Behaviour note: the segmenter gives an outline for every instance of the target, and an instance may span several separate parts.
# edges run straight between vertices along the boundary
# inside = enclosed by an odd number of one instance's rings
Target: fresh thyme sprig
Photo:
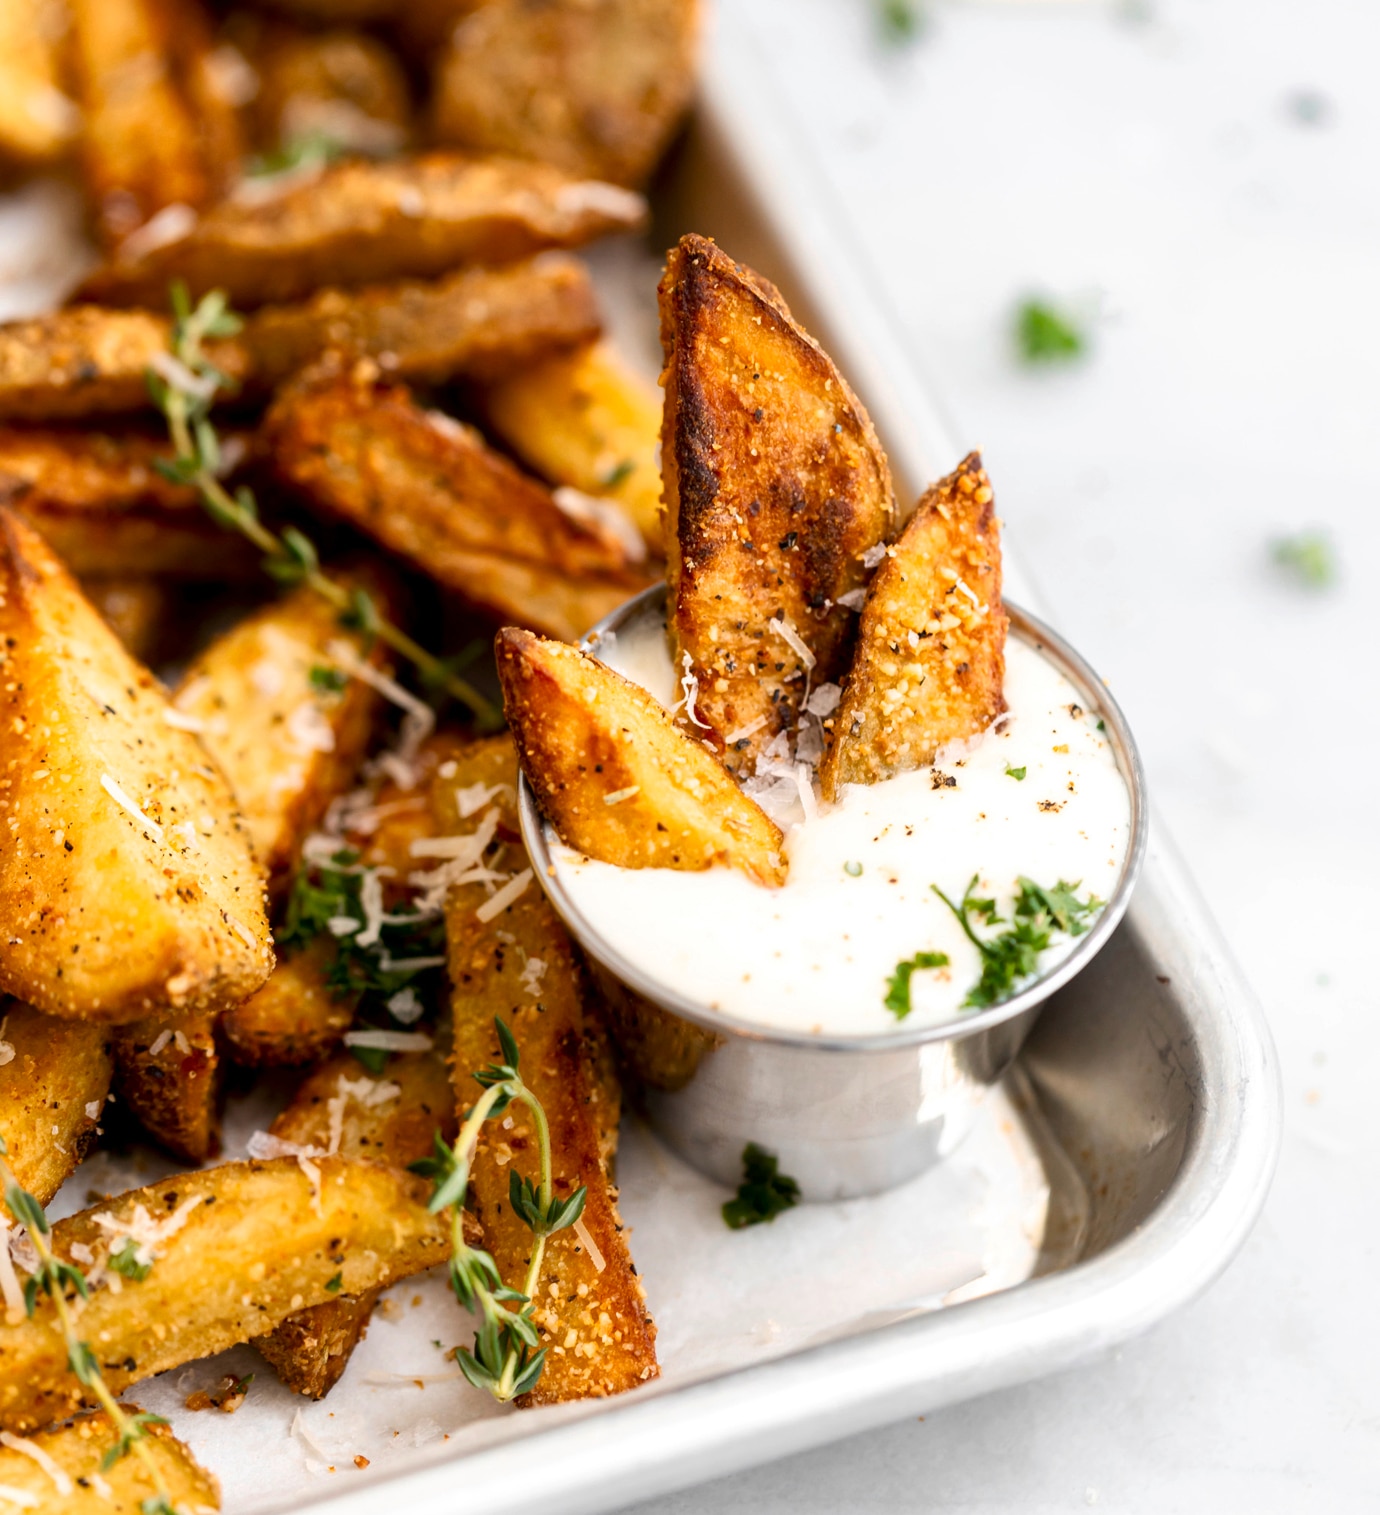
[[[1005,930],[990,938],[980,937],[973,928],[974,919],[990,925],[1003,924],[994,900],[973,895],[979,879],[975,873],[958,905],[935,884],[930,887],[952,912],[982,958],[981,976],[963,1001],[963,1008],[986,1008],[1011,996],[1022,981],[1036,974],[1040,953],[1050,946],[1055,931],[1077,938],[1090,928],[1091,919],[1103,908],[1105,902],[1090,894],[1085,901],[1075,895],[1079,884],[1061,881],[1049,889],[1022,875],[1017,880],[1018,891],[1013,907],[1013,923]]]
[[[583,1185],[563,1200],[553,1195],[551,1134],[543,1106],[519,1074],[519,1048],[509,1028],[496,1016],[495,1023],[504,1062],[488,1065],[473,1075],[484,1091],[465,1119],[453,1148],[436,1133],[434,1157],[412,1164],[412,1170],[434,1179],[431,1213],[451,1209],[452,1253],[450,1283],[461,1305],[482,1315],[472,1351],[458,1346],[453,1355],[468,1381],[504,1403],[532,1389],[541,1376],[547,1349],[541,1347],[532,1308],[548,1237],[577,1222],[583,1212],[587,1190]],[[539,1147],[539,1179],[535,1185],[513,1169],[510,1173],[510,1202],[514,1211],[533,1232],[534,1241],[522,1292],[504,1285],[491,1254],[466,1244],[463,1229],[463,1209],[473,1160],[484,1122],[501,1114],[514,1101],[525,1103],[533,1116]]]
[[[242,485],[232,495],[221,482],[222,454],[210,414],[218,394],[234,389],[234,381],[211,361],[205,350],[206,341],[234,336],[244,324],[228,307],[223,291],[210,291],[193,307],[186,286],[179,280],[172,285],[173,326],[170,363],[147,370],[147,381],[151,397],[166,419],[175,454],[171,461],[159,461],[159,471],[172,481],[195,488],[208,512],[218,524],[240,533],[265,554],[264,568],[282,584],[306,584],[336,609],[342,625],[376,638],[414,665],[426,684],[455,698],[470,711],[481,729],[499,729],[503,720],[496,706],[446,664],[383,616],[373,598],[362,587],[342,585],[322,570],[315,546],[298,528],[288,527],[277,534],[261,522],[253,492]]]
[[[156,1492],[140,1502],[141,1515],[179,1515],[157,1462],[145,1442],[149,1426],[168,1424],[164,1418],[147,1412],[128,1413],[104,1382],[95,1352],[79,1334],[69,1292],[85,1301],[91,1297],[87,1278],[80,1270],[56,1257],[50,1244],[51,1228],[45,1212],[36,1197],[20,1186],[5,1158],[9,1154],[5,1140],[0,1134],[0,1182],[11,1215],[24,1226],[38,1256],[38,1266],[25,1283],[24,1298],[27,1315],[33,1317],[41,1293],[51,1298],[66,1342],[69,1366],[76,1378],[105,1411],[117,1434],[116,1444],[105,1452],[101,1467],[103,1473],[131,1452],[142,1462]],[[125,1275],[143,1278],[148,1272],[146,1265],[141,1273]]]

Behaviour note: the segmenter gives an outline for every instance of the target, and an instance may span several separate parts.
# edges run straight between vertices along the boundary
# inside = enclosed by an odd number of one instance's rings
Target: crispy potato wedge
[[[85,119],[82,147],[83,171],[100,233],[113,245],[168,207],[183,206],[190,212],[210,203],[226,185],[233,166],[226,157],[239,155],[226,146],[236,135],[230,102],[221,98],[206,60],[210,49],[209,31],[197,0],[69,0],[73,57],[78,99]]]
[[[4,655],[0,700],[0,803],[9,840],[0,858],[0,909],[10,939],[0,959],[0,988],[53,1015],[126,1022],[157,1011],[172,1014],[243,1000],[263,983],[274,962],[262,880],[230,790],[191,734],[168,723],[169,706],[152,674],[132,660],[39,536],[7,510],[0,509],[0,646]]]
[[[126,649],[137,660],[146,664],[151,663],[167,628],[170,604],[167,586],[155,578],[130,576],[115,578],[85,578],[80,581],[82,591]]]
[[[236,624],[188,666],[172,698],[173,709],[213,756],[237,800],[256,856],[268,874],[271,893],[280,893],[287,883],[303,837],[316,826],[331,799],[349,785],[369,745],[382,704],[380,693],[362,677],[342,677],[341,657],[386,673],[390,665],[381,642],[366,654],[359,638],[342,630],[336,609],[305,585]],[[351,580],[375,592],[378,580],[353,575]],[[321,677],[335,674],[343,687],[333,687]]]
[[[28,1438],[28,1451],[12,1445],[0,1449],[0,1487],[30,1496],[31,1506],[48,1515],[136,1515],[159,1492],[140,1456],[123,1456],[107,1467],[104,1458],[118,1447],[118,1435],[106,1414],[86,1415]],[[217,1479],[197,1463],[187,1446],[175,1437],[164,1423],[149,1426],[144,1444],[153,1458],[173,1508],[179,1511],[220,1510],[220,1489]],[[67,1476],[60,1492],[55,1477],[32,1453],[36,1452]],[[139,1406],[126,1402],[124,1408],[129,1414],[139,1414]],[[11,1507],[25,1506],[25,1500],[11,1499]]]
[[[337,1056],[309,1076],[271,1127],[272,1135],[297,1144],[337,1150],[341,1156],[370,1158],[400,1169],[430,1155],[436,1132],[453,1143],[458,1127],[444,1052],[437,1050],[392,1056],[381,1081],[370,1078],[349,1052]],[[340,1297],[289,1317],[255,1344],[287,1388],[320,1400],[339,1379],[355,1346],[363,1337],[379,1294],[376,1290],[357,1297]]]
[[[47,421],[140,410],[150,405],[145,373],[153,357],[169,349],[171,328],[169,318],[142,311],[113,311],[97,306],[76,304],[42,317],[0,324],[0,420]],[[242,345],[232,340],[208,344],[208,356],[237,382],[247,377],[248,361]]]
[[[277,965],[264,986],[246,1001],[221,1013],[218,1030],[232,1061],[248,1067],[302,1066],[317,1062],[330,1053],[352,1023],[358,996],[333,990],[326,975],[335,949],[323,939],[291,954],[280,954]]]
[[[86,1022],[57,1020],[13,999],[0,1006],[0,1133],[8,1146],[6,1160],[21,1186],[46,1205],[83,1158],[95,1138],[96,1130],[110,1087],[113,1068],[110,1028]],[[0,1200],[0,1218],[9,1214]]]
[[[565,842],[593,858],[629,868],[667,868],[694,872],[718,865],[736,867],[763,885],[776,886],[785,880],[781,831],[739,788],[716,758],[678,728],[664,709],[646,691],[574,648],[507,626],[496,637],[495,649],[505,708],[524,771],[542,810]]]
[[[363,530],[481,610],[567,635],[579,635],[595,620],[646,583],[620,538],[565,513],[547,490],[486,445],[477,433],[438,413],[422,410],[404,387],[382,381],[374,364],[325,361],[279,395],[267,418],[266,433],[279,474],[319,505]]]
[[[559,1232],[549,1240],[537,1289],[537,1322],[549,1354],[539,1385],[519,1403],[538,1404],[620,1393],[656,1376],[655,1331],[617,1209],[610,1168],[617,1141],[620,1095],[606,1035],[585,1010],[583,973],[570,940],[544,895],[534,884],[491,922],[474,913],[487,897],[480,884],[454,889],[447,908],[447,933],[454,1016],[452,1071],[458,1108],[466,1112],[480,1092],[471,1074],[500,1053],[493,1020],[500,1015],[518,1039],[523,1076],[541,1099],[550,1125],[555,1193],[562,1196],[585,1184],[588,1196],[580,1227]],[[505,1284],[523,1287],[532,1234],[509,1206],[509,1177],[515,1166],[534,1177],[535,1136],[526,1107],[513,1106],[511,1126],[487,1126],[470,1175],[470,1202]],[[511,781],[516,777],[516,760],[495,741],[458,760],[458,773],[443,781],[441,807],[448,808],[456,790],[489,783],[502,756]]]
[[[876,573],[863,606],[856,651],[833,726],[833,739],[820,770],[825,798],[834,799],[843,783],[873,783],[932,762],[940,746],[980,734],[1003,710],[1004,651],[1008,619],[1002,606],[1000,540],[991,484],[975,451],[950,475],[931,487]]]
[[[197,1011],[183,1016],[154,1015],[113,1030],[116,1094],[137,1119],[145,1132],[176,1159],[200,1165],[220,1153],[223,1074],[215,1037],[216,1017],[213,1012]]]
[[[758,753],[795,724],[808,686],[841,677],[851,646],[855,616],[836,602],[865,583],[862,555],[887,537],[895,516],[890,472],[869,418],[832,362],[791,317],[777,290],[702,237],[687,236],[672,250],[660,289],[665,397],[662,447],[671,610],[669,627],[676,666],[687,653],[698,685],[697,713],[725,746],[724,761],[734,773],[752,773]]]
[[[66,18],[60,0],[0,0],[0,160],[28,167],[43,167],[62,157],[80,128],[80,115],[74,103],[63,91],[61,40]]]
[[[535,6],[528,0],[491,0],[452,32],[449,47],[436,69],[432,124],[438,141],[543,160],[569,172],[632,186],[642,185],[662,154],[689,103],[693,90],[699,0],[556,0]]]
[[[224,288],[232,304],[242,308],[303,298],[323,286],[350,286],[406,278],[440,277],[463,264],[519,261],[547,248],[574,247],[609,233],[637,229],[646,209],[639,196],[603,183],[570,178],[547,165],[453,153],[434,153],[390,162],[345,161],[329,167],[309,183],[226,201],[201,218],[186,236],[96,270],[86,285],[87,297],[117,304],[164,305],[170,277],[182,277],[196,297],[213,288]]]
[[[156,1236],[152,1269],[142,1281],[121,1278],[121,1290],[96,1286],[81,1315],[83,1335],[97,1350],[106,1384],[117,1394],[135,1381],[265,1334],[289,1315],[332,1299],[328,1284],[339,1275],[341,1292],[356,1296],[445,1260],[449,1250],[448,1220],[426,1212],[427,1185],[407,1175],[370,1162],[326,1156],[300,1164],[292,1158],[236,1163],[176,1176],[105,1202],[53,1226],[52,1244],[58,1257],[71,1261],[74,1243],[90,1249],[98,1258],[86,1273],[100,1273],[111,1246],[133,1232]],[[0,1427],[23,1433],[73,1412],[83,1404],[83,1388],[68,1367],[64,1338],[55,1327],[52,1300],[42,1298],[33,1317],[0,1324]]]
[[[655,387],[630,370],[608,344],[600,341],[527,364],[483,388],[479,397],[486,421],[504,444],[547,482],[618,502],[634,522],[652,554],[664,554],[660,462],[661,402]]]

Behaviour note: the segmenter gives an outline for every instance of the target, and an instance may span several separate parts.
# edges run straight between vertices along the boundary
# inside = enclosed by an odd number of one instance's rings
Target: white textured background
[[[639,1507],[638,1515],[730,1515],[888,1510],[1024,1515],[1089,1508],[1144,1514],[1380,1510],[1380,1124],[1374,1116],[1380,1049],[1380,639],[1374,630],[1380,547],[1380,109],[1380,9],[1370,0],[1199,0],[1195,3],[930,4],[924,36],[904,50],[882,48],[868,0],[721,0],[716,47],[753,49],[762,59],[761,109],[785,111],[817,160],[838,213],[866,243],[893,310],[966,440],[982,444],[1012,539],[1059,623],[1111,681],[1140,735],[1157,802],[1269,1012],[1284,1065],[1286,1136],[1279,1176],[1261,1224],[1236,1265],[1201,1301],[1102,1363]],[[1010,307],[1029,290],[1044,290],[1096,314],[1094,354],[1076,368],[1032,375],[1011,359]],[[1309,526],[1331,533],[1340,574],[1323,592],[1300,588],[1270,562],[1270,539]]]

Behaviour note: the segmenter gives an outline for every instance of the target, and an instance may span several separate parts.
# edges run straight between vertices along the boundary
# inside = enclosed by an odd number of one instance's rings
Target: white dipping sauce
[[[593,929],[628,962],[697,1003],[761,1025],[822,1033],[879,1034],[898,1030],[898,1019],[883,1002],[896,965],[922,951],[947,953],[949,967],[913,972],[906,1026],[936,1024],[956,1018],[981,971],[981,957],[932,885],[958,903],[975,872],[980,896],[995,897],[1004,926],[975,925],[980,937],[1005,928],[1021,874],[1046,887],[1064,880],[1104,901],[1115,891],[1130,840],[1130,798],[1107,738],[1073,686],[1037,649],[1013,632],[1007,644],[1005,689],[1008,711],[986,734],[928,767],[873,785],[847,785],[837,804],[818,803],[816,816],[785,827],[789,880],[778,890],[757,885],[736,870],[630,870],[584,858],[548,833],[556,875]],[[602,659],[668,704],[680,696],[660,621],[648,618],[624,629],[596,649]],[[1071,952],[1078,940],[1056,932],[1038,967],[1044,974]],[[1022,781],[1007,771],[1025,768]]]

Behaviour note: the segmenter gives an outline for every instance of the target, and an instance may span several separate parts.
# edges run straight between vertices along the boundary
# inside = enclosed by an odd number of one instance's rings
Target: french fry
[[[56,1256],[70,1262],[78,1245],[97,1260],[82,1270],[102,1278],[80,1314],[79,1329],[99,1358],[103,1378],[115,1395],[136,1381],[263,1335],[292,1313],[324,1303],[338,1291],[354,1297],[445,1260],[449,1249],[448,1222],[426,1212],[426,1185],[396,1170],[360,1160],[325,1157],[236,1163],[180,1175],[119,1196],[54,1225],[51,1241]],[[84,1388],[72,1372],[51,1299],[40,1295],[33,1317],[0,1322],[0,1427],[23,1433],[72,1413],[83,1405]],[[121,1278],[117,1293],[103,1262],[131,1233],[138,1242],[153,1237],[154,1262],[143,1280]]]
[[[763,885],[778,886],[785,878],[781,831],[738,787],[715,757],[680,730],[662,707],[644,690],[572,647],[508,626],[497,635],[495,649],[505,708],[524,772],[546,817],[567,844],[593,858],[628,868],[648,867],[698,871],[717,865],[735,866]]]
[[[272,1135],[299,1145],[332,1149],[346,1157],[370,1158],[400,1169],[430,1155],[436,1132],[450,1143],[459,1131],[445,1058],[441,1050],[393,1055],[381,1080],[370,1079],[351,1053],[339,1054],[308,1077],[270,1129]],[[312,1399],[321,1399],[340,1378],[356,1345],[364,1337],[379,1291],[371,1291],[357,1297],[340,1297],[291,1316],[255,1344],[287,1387]]]
[[[110,1028],[89,1023],[51,1018],[13,999],[0,1006],[0,1130],[7,1147],[6,1159],[20,1186],[46,1205],[91,1147],[111,1083],[112,1057]],[[0,1200],[0,1218],[9,1213]]]
[[[844,783],[870,784],[929,763],[943,744],[980,734],[1003,710],[1004,651],[1008,618],[1002,606],[999,529],[990,482],[977,453],[971,453],[954,472],[928,490],[901,535],[877,571],[862,610],[857,647],[834,723],[833,740],[820,769],[824,795],[833,800]]]
[[[704,238],[687,235],[671,253],[660,289],[663,346],[666,352],[663,457],[673,653],[678,669],[687,653],[698,688],[697,713],[724,747],[723,760],[735,774],[752,773],[758,754],[780,734],[794,728],[807,688],[842,676],[850,648],[855,616],[838,601],[865,584],[863,555],[887,537],[895,513],[890,473],[870,420],[833,363],[794,321],[777,291]]]
[[[79,1416],[74,1420],[0,1449],[0,1488],[14,1492],[8,1503],[13,1508],[33,1508],[45,1515],[135,1515],[159,1494],[141,1456],[125,1455],[108,1464],[106,1458],[118,1449],[118,1433],[104,1413]],[[221,1509],[218,1479],[197,1463],[189,1449],[163,1423],[148,1424],[143,1443],[155,1464],[173,1508],[179,1511],[215,1511]],[[123,1407],[131,1417],[142,1413],[137,1405],[126,1403]]]
[[[320,940],[292,953],[280,953],[278,963],[264,986],[246,1001],[221,1013],[219,1034],[233,1062],[250,1068],[311,1065],[330,1053],[352,1024],[358,996],[331,988],[327,974],[334,946]]]
[[[279,474],[326,510],[349,521],[484,612],[574,637],[641,587],[645,581],[619,537],[566,514],[547,490],[485,445],[475,431],[417,405],[404,387],[382,381],[376,366],[362,361],[347,367],[327,360],[280,393],[266,421],[266,433]]]
[[[535,1294],[536,1321],[548,1354],[541,1380],[520,1403],[539,1404],[620,1393],[656,1377],[655,1332],[618,1211],[611,1166],[617,1142],[620,1095],[606,1036],[585,1007],[583,971],[568,935],[534,883],[494,919],[482,921],[476,912],[488,897],[480,884],[456,887],[447,905],[448,960],[453,992],[453,1079],[459,1111],[469,1110],[481,1091],[471,1074],[500,1055],[493,1019],[500,1015],[518,1039],[523,1077],[542,1103],[551,1132],[554,1191],[558,1198],[586,1185],[587,1197],[580,1224],[549,1237]],[[510,1107],[512,1123],[486,1125],[470,1174],[469,1201],[483,1230],[483,1241],[508,1286],[523,1287],[532,1234],[508,1203],[510,1174],[517,1167],[533,1178],[530,1156],[538,1145],[526,1105]],[[506,738],[496,738],[459,754],[452,772],[432,783],[436,809],[454,814],[455,794],[501,783],[496,801],[512,825],[517,761]],[[455,829],[472,831],[482,812],[476,811]]]
[[[217,89],[207,61],[211,39],[197,0],[69,0],[77,94],[86,122],[81,144],[84,174],[101,235],[113,245],[151,219],[158,211],[184,206],[189,225],[195,218],[192,212],[210,203],[227,183],[235,159],[233,109]]]
[[[624,507],[653,554],[664,553],[660,463],[661,402],[655,387],[627,368],[607,343],[593,343],[522,366],[481,389],[479,399],[488,425],[520,459],[550,483],[616,501]]]
[[[60,42],[65,20],[62,6],[55,0],[0,0],[0,160],[28,167],[47,166],[64,155],[80,126],[80,116],[74,103],[63,91]]]
[[[145,664],[152,662],[168,625],[169,595],[165,585],[153,577],[129,576],[118,578],[85,578],[80,581],[83,592],[132,657]]]
[[[169,706],[151,673],[132,660],[40,537],[8,511],[0,508],[0,647],[4,652],[0,697],[0,801],[9,840],[0,858],[0,912],[9,939],[0,960],[0,988],[51,1014],[103,1021],[130,1021],[155,1012],[174,1014],[236,1002],[257,990],[274,964],[261,877],[228,787],[191,734],[168,723]]]
[[[432,121],[438,141],[539,159],[570,172],[637,187],[644,182],[664,150],[691,98],[699,5],[696,0],[568,0],[534,6],[527,0],[491,0],[454,31],[436,70]]]
[[[117,1096],[138,1120],[145,1132],[174,1157],[189,1163],[202,1163],[219,1154],[223,1073],[215,1040],[216,1014],[198,1011],[176,1017],[161,1013],[113,1030]]]
[[[439,277],[466,263],[502,263],[520,260],[548,248],[573,247],[609,233],[637,229],[646,209],[639,196],[603,183],[572,178],[547,165],[453,153],[434,153],[390,162],[345,161],[327,168],[309,183],[271,190],[253,198],[229,199],[206,214],[183,237],[97,269],[85,286],[85,297],[120,304],[164,305],[170,278],[183,278],[195,298],[217,287],[239,308],[303,298],[323,286],[352,286],[406,278]]]

